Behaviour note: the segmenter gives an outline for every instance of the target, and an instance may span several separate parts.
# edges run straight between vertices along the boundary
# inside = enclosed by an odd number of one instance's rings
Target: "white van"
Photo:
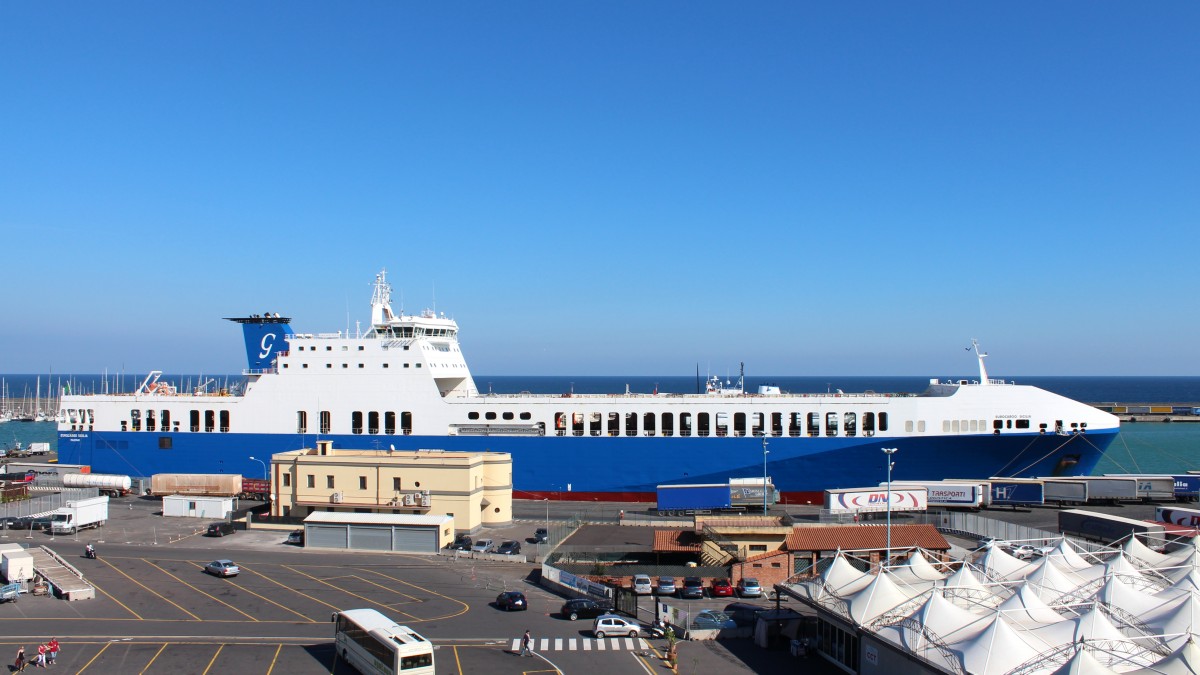
[[[633,576],[632,583],[632,590],[637,595],[651,595],[653,592],[653,584],[650,577],[644,574],[637,574]]]

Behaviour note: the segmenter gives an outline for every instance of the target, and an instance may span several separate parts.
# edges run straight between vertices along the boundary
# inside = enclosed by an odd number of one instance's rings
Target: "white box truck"
[[[81,529],[103,526],[108,517],[109,497],[105,496],[68,501],[65,506],[61,507],[55,511],[51,518],[51,533],[56,534],[67,534],[76,532]]]

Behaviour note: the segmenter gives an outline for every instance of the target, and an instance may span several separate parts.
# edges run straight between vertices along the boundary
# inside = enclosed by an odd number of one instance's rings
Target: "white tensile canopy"
[[[875,575],[863,571],[855,567],[846,560],[845,554],[838,552],[833,561],[822,576],[824,583],[830,591],[839,596],[846,596],[857,592],[871,583]]]
[[[1120,608],[1136,616],[1144,616],[1163,607],[1165,603],[1164,598],[1144,592],[1127,582],[1119,575],[1114,575],[1109,577],[1104,584],[1095,595],[1096,599],[1108,605]]]
[[[987,570],[996,578],[1006,580],[1012,580],[1021,579],[1033,569],[1032,565],[1013,556],[992,544],[979,562],[979,566]]]
[[[963,641],[971,638],[983,631],[991,620],[992,615],[980,615],[958,606],[943,597],[939,591],[933,591],[923,604],[907,617],[912,620],[908,627],[893,625],[881,628],[878,633],[886,639],[903,646],[914,652],[920,652],[928,647],[931,639],[940,643]],[[911,628],[912,622],[922,626],[926,631],[916,631]]]
[[[1169,656],[1149,667],[1128,671],[1129,675],[1195,675],[1200,672],[1200,648],[1196,643],[1195,636],[1188,639],[1186,643]]]
[[[1115,671],[1103,665],[1085,649],[1078,649],[1070,660],[1050,675],[1117,675]]]
[[[1015,629],[1011,627],[1001,614],[997,613],[987,627],[972,639],[949,645],[950,649],[960,654],[964,669],[973,675],[1002,675],[1034,657],[1042,650],[1033,647],[1023,639]]]
[[[1053,550],[1047,553],[1044,557],[1055,561],[1061,568],[1078,571],[1087,570],[1095,566],[1092,563],[1086,560],[1078,553],[1065,537],[1061,537]]]
[[[946,578],[947,574],[937,569],[929,560],[920,549],[915,549],[904,564],[892,568],[888,570],[896,582],[919,586],[923,583],[936,582]]]
[[[889,573],[883,572],[875,576],[867,587],[846,598],[851,618],[860,625],[869,623],[878,617],[892,610],[909,601],[914,597],[909,590],[900,586],[893,581]]]
[[[1200,631],[1200,595],[1188,593],[1173,601],[1164,604],[1140,615],[1144,623],[1152,628],[1157,634],[1162,635],[1165,642],[1172,648],[1178,648]]]
[[[1032,586],[1043,600],[1050,602],[1078,588],[1086,582],[1086,580],[1072,573],[1064,572],[1052,559],[1046,558],[1038,563],[1025,578],[1025,583]]]
[[[1138,560],[1151,567],[1159,567],[1169,564],[1170,557],[1161,553],[1156,552],[1145,545],[1136,537],[1130,537],[1122,547],[1124,554],[1134,559]]]
[[[1027,628],[1068,621],[1068,619],[1052,609],[1037,595],[1029,584],[1023,584],[1006,600],[1000,604],[997,608],[1011,624]]]

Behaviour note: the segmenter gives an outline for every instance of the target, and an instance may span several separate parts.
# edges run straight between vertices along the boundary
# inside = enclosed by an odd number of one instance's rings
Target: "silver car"
[[[233,561],[226,559],[221,559],[208,563],[204,568],[205,571],[216,576],[225,577],[235,576],[240,573],[240,569]]]

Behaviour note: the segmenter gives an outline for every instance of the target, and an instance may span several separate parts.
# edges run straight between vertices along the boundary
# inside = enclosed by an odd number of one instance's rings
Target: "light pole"
[[[538,543],[544,543],[548,545],[549,537],[549,497],[543,499],[546,511],[545,515],[546,531],[546,541]]]
[[[767,474],[767,456],[770,452],[767,448],[768,442],[766,437],[764,437],[762,442],[763,446],[763,482],[762,486],[763,492],[763,512],[765,516],[768,512],[768,497]]]
[[[264,475],[264,479],[268,479],[268,473],[266,465],[264,461],[252,456],[248,459],[259,462],[263,467]]]
[[[892,456],[897,450],[897,448],[881,448],[886,455],[887,465],[887,505],[886,503],[887,515],[886,533],[887,545],[886,560],[890,560],[891,550],[891,501],[892,497],[891,484],[891,477],[893,465]]]

